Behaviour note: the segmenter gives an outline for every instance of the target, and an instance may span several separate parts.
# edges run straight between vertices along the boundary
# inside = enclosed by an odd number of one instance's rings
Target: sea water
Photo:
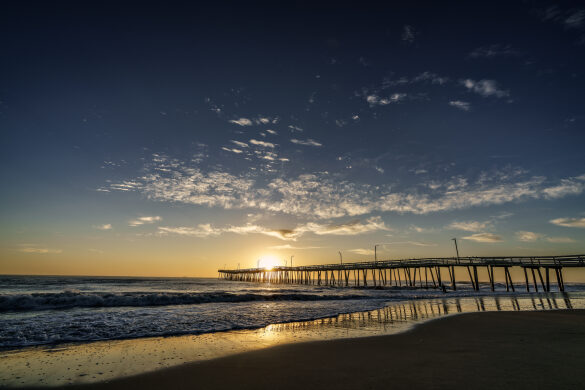
[[[56,386],[97,382],[133,375],[190,362],[195,362],[287,343],[396,334],[433,319],[469,312],[585,309],[585,284],[566,284],[567,293],[505,293],[505,286],[497,284],[495,293],[490,291],[490,285],[482,284],[480,293],[473,290],[469,284],[458,283],[457,291],[398,287],[366,289],[297,285],[272,285],[197,278],[126,278],[1,276],[0,281],[0,387]]]
[[[208,278],[153,278],[30,276],[0,276],[0,347],[8,349],[39,345],[179,335],[193,335],[233,330],[259,328],[272,324],[305,321],[336,316],[344,313],[363,312],[384,307],[390,303],[423,299],[464,297],[494,295],[486,284],[478,294],[466,283],[460,283],[457,290],[446,293],[436,289],[414,289],[395,287],[380,289],[341,288],[324,286],[263,284]],[[585,295],[585,284],[571,284],[566,287],[576,297]],[[506,295],[504,286],[498,285],[496,295]]]

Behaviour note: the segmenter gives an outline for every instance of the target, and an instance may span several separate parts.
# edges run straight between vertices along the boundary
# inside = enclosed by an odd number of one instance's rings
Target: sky
[[[452,238],[457,238],[461,256],[555,255],[585,253],[585,6],[578,2],[410,2],[383,6],[359,3],[170,3],[122,5],[117,3],[31,2],[7,5],[0,16],[0,127],[1,131],[0,274],[38,274],[181,276],[215,276],[217,268],[253,267],[275,263],[301,265],[373,260],[376,244],[378,259],[455,256]]]

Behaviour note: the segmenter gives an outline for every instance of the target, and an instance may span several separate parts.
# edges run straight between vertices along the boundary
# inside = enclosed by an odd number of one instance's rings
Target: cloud
[[[247,118],[240,118],[236,120],[229,120],[230,123],[236,124],[240,126],[250,126],[253,124],[251,120]]]
[[[516,233],[516,237],[519,241],[528,242],[535,242],[543,239],[551,243],[572,243],[577,242],[573,239],[568,237],[547,237],[543,234],[526,231],[520,231]]]
[[[460,81],[467,89],[476,93],[484,97],[496,97],[500,98],[509,96],[509,91],[500,89],[497,82],[494,80],[483,80],[475,81],[471,79],[465,79]]]
[[[310,232],[319,235],[357,235],[381,230],[384,231],[390,230],[385,224],[381,217],[377,216],[368,218],[364,223],[358,220],[351,221],[346,223],[336,224],[328,224],[308,223],[295,229],[298,232]]]
[[[413,246],[430,247],[437,246],[437,244],[433,243],[427,243],[415,241],[403,241],[399,242],[392,242],[382,244],[384,245],[408,245]]]
[[[561,198],[570,195],[577,195],[581,193],[585,190],[585,177],[579,175],[579,177],[567,179],[561,179],[560,184],[553,186],[547,188],[543,190],[546,198],[552,199]]]
[[[162,217],[158,216],[146,216],[144,217],[140,217],[134,220],[129,221],[129,226],[134,227],[146,224],[151,224],[162,220]]]
[[[288,127],[291,131],[292,132],[303,132],[303,129],[297,126],[291,125],[288,126]]]
[[[259,140],[252,139],[248,141],[251,143],[249,144],[251,144],[263,147],[274,148],[275,146],[276,145],[272,143]]]
[[[545,239],[549,242],[554,243],[573,243],[577,242],[573,239],[568,237],[548,237]]]
[[[533,199],[551,199],[551,193],[558,197],[578,195],[578,191],[560,191],[556,188],[569,182],[582,182],[583,176],[571,177],[554,182],[541,176],[529,176],[526,171],[511,168],[480,173],[473,177],[454,177],[440,181],[430,181],[423,175],[420,181],[404,187],[383,184],[376,186],[347,180],[327,172],[320,172],[288,177],[284,175],[265,176],[256,171],[249,171],[239,174],[233,174],[220,167],[215,167],[205,171],[194,163],[159,157],[154,161],[144,166],[144,174],[133,180],[136,184],[131,191],[138,191],[151,201],[174,202],[227,209],[242,209],[285,214],[315,219],[329,219],[383,212],[407,213],[420,215],[525,201]],[[119,188],[115,182],[105,189],[112,190]]]
[[[585,9],[580,9],[562,10],[556,5],[547,8],[541,12],[542,20],[545,21],[550,21],[558,23],[562,25],[567,29],[582,29],[585,25]]]
[[[307,146],[312,146],[319,147],[323,146],[321,143],[312,139],[301,140],[297,139],[292,139],[289,141],[295,144]]]
[[[183,236],[190,236],[202,238],[219,235],[222,231],[212,228],[210,224],[201,224],[194,228],[190,227],[158,227],[159,233],[163,235],[172,234]]]
[[[258,124],[268,124],[272,123],[272,119],[268,117],[259,117],[254,121]]]
[[[244,153],[243,152],[243,151],[239,149],[233,148],[222,147],[221,149],[225,151],[232,152],[238,154]]]
[[[455,221],[446,227],[449,229],[460,230],[474,232],[485,230],[491,223],[487,221],[483,222],[475,221],[469,221],[463,222]]]
[[[584,9],[580,9],[570,13],[566,18],[564,22],[565,27],[570,28],[581,28],[584,26],[585,22],[585,11]]]
[[[346,251],[354,253],[361,255],[372,255],[372,257],[375,253],[374,250],[370,249],[356,248],[358,249],[350,249]]]
[[[509,45],[491,44],[493,45],[479,47],[473,50],[469,55],[469,57],[477,59],[478,58],[490,58],[506,56],[516,56],[520,54],[517,51],[513,50],[511,46]]]
[[[275,130],[267,129],[266,132],[273,135],[277,135],[278,134]]]
[[[581,218],[559,218],[551,220],[550,219],[550,223],[560,226],[567,227],[585,228],[585,217]]]
[[[112,225],[110,224],[102,224],[104,225],[98,225],[93,227],[100,230],[108,230],[112,229]]]
[[[520,232],[516,232],[516,237],[519,241],[528,242],[534,242],[542,238],[543,236],[542,234],[526,231],[518,231]]]
[[[441,85],[445,84],[449,81],[449,77],[442,77],[434,73],[427,71],[426,71],[413,78],[412,77],[411,83],[413,83],[429,81],[433,84],[436,84]]]
[[[216,236],[226,233],[232,233],[241,235],[254,234],[262,234],[278,238],[284,240],[296,240],[302,233],[295,232],[294,230],[282,229],[271,229],[252,224],[248,224],[241,226],[231,226],[220,228],[214,227],[210,223],[206,224],[200,224],[196,227],[158,227],[159,234],[164,235],[173,234],[183,236],[188,236],[200,238],[204,238]]]
[[[236,145],[242,148],[247,148],[248,146],[248,144],[247,143],[235,140],[231,140],[229,141]]]
[[[437,85],[443,85],[447,84],[451,80],[445,76],[441,76],[436,73],[428,71],[425,71],[411,78],[404,76],[399,77],[394,79],[387,77],[383,79],[382,85],[381,89],[386,89],[397,86],[403,86],[407,84],[424,83],[429,83]]]
[[[502,242],[503,241],[501,237],[491,233],[477,233],[470,236],[463,237],[463,239],[469,240],[477,242],[490,243]]]
[[[307,246],[301,247],[297,246],[293,246],[289,244],[283,244],[285,245],[271,246],[267,247],[268,249],[283,250],[301,250],[320,249],[324,247],[314,246]]]
[[[449,104],[451,106],[459,109],[463,111],[470,111],[471,107],[471,103],[458,100],[454,100],[456,101],[450,101]]]
[[[366,96],[366,100],[371,107],[376,105],[383,106],[388,105],[392,103],[397,103],[406,99],[407,95],[406,93],[395,93],[385,98],[382,98],[375,94],[371,94]]]
[[[41,254],[57,254],[62,253],[62,249],[56,249],[44,248],[34,247],[30,246],[32,247],[24,247],[20,249],[19,250],[19,251],[24,253]]]
[[[429,230],[425,228],[414,225],[412,225],[411,228],[413,230],[417,232],[417,233],[421,233],[428,232]]]
[[[279,229],[269,228],[249,223],[241,226],[214,227],[210,224],[200,224],[195,227],[158,227],[159,234],[164,235],[174,234],[176,235],[203,238],[218,236],[225,233],[232,233],[241,235],[254,234],[261,234],[277,238],[283,240],[295,241],[306,233],[310,233],[318,235],[342,235],[346,236],[363,234],[380,230],[390,230],[379,217],[371,217],[363,223],[358,220],[337,224],[321,224],[313,222],[306,223],[290,229],[283,228]]]
[[[415,40],[415,35],[418,35],[417,31],[411,26],[409,25],[404,25],[402,31],[401,36],[401,40],[409,44],[412,44]]]

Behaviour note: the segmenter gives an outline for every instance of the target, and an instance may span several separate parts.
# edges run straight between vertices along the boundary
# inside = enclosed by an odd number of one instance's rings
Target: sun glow
[[[282,260],[280,260],[274,256],[270,255],[266,255],[268,256],[262,256],[259,261],[259,268],[270,269],[272,269],[277,266],[281,266],[284,265]]]

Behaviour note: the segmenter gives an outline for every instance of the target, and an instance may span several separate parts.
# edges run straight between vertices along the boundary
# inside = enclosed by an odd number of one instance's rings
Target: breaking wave
[[[200,293],[150,292],[146,293],[136,292],[113,293],[101,292],[81,292],[67,291],[58,293],[40,293],[0,295],[0,312],[13,311],[32,311],[79,308],[118,307],[136,307],[182,305],[188,305],[208,303],[231,303],[261,301],[310,301],[371,299],[371,296],[358,294],[342,295],[295,293],[232,293],[226,292]]]

